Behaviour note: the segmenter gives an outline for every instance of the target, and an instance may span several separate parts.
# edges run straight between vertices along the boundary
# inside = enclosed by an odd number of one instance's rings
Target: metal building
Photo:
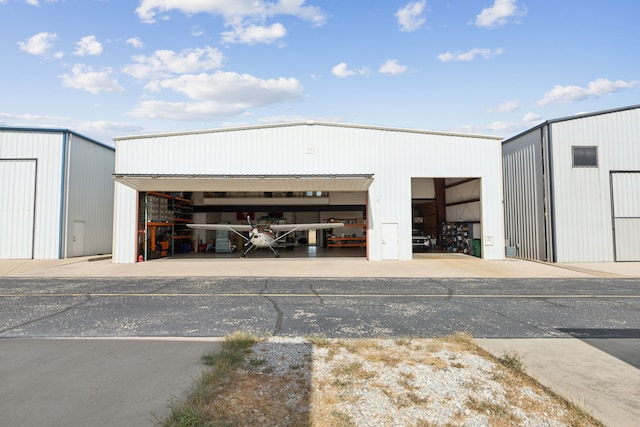
[[[217,211],[218,219],[232,211],[279,210],[297,210],[296,222],[307,220],[323,221],[328,217],[340,218],[358,212],[363,213],[356,220],[366,235],[366,257],[370,260],[407,260],[412,258],[412,228],[421,216],[420,204],[434,205],[439,213],[437,227],[454,227],[464,223],[468,229],[456,239],[471,238],[481,241],[482,258],[494,260],[504,259],[503,234],[502,184],[500,161],[500,138],[485,136],[318,122],[294,123],[124,137],[116,138],[114,249],[113,260],[117,263],[132,263],[142,256],[141,247],[148,244],[150,228],[162,223],[150,223],[148,195],[152,192],[182,194],[193,202],[194,222],[205,222]]]
[[[0,211],[0,259],[61,259],[70,257],[111,253],[112,244],[114,187],[112,175],[114,169],[115,153],[113,148],[64,129],[41,129],[0,127],[0,196],[3,202]]]
[[[554,262],[591,262],[640,261],[640,152],[640,105],[547,121],[503,142],[502,146],[505,212],[505,235],[508,255],[516,255],[524,258]]]

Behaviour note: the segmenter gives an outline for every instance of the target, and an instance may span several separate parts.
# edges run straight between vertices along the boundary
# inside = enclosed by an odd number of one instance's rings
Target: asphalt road
[[[244,330],[259,334],[286,336],[324,335],[328,337],[439,336],[461,331],[478,338],[543,338],[571,336],[585,338],[640,338],[640,279],[457,279],[453,278],[423,279],[401,278],[352,279],[232,278],[0,278],[0,338],[17,337],[41,338],[48,337],[219,337],[238,330]]]
[[[590,346],[550,346],[560,354],[550,358],[562,364],[559,375],[571,378],[569,386],[584,376],[590,378],[586,384],[577,384],[577,395],[587,390],[597,404],[604,389],[611,395],[605,406],[620,402],[625,403],[611,414],[599,407],[599,413],[617,423],[634,417],[627,412],[636,393],[581,373],[570,376],[574,358],[562,353],[565,347],[592,355],[586,347],[592,346],[640,369],[640,279],[561,279],[341,278],[173,278],[8,278],[0,278],[0,412],[6,425],[80,426],[119,425],[129,427],[149,425],[167,415],[169,404],[179,390],[186,391],[202,367],[198,357],[215,348],[215,342],[185,341],[181,337],[221,337],[240,329],[262,335],[299,336],[318,335],[343,338],[401,336],[435,337],[464,331],[476,338],[494,338],[501,342],[576,342],[554,338],[577,337]],[[626,365],[598,356],[599,369],[616,366],[635,378],[637,371],[626,371]],[[135,338],[127,341],[99,340],[104,337]],[[137,339],[141,337],[169,338],[161,341]],[[47,339],[81,337],[85,340]],[[506,338],[528,338],[524,340],[499,340]]]

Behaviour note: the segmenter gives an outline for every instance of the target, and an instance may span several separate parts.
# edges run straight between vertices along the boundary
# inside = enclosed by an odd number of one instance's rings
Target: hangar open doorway
[[[282,256],[291,257],[363,257],[367,255],[366,233],[367,191],[256,191],[248,189],[245,191],[138,191],[138,227],[137,250],[140,261],[172,256],[225,257],[237,257],[244,246],[245,241],[239,233],[191,229],[186,224],[214,224],[247,225],[247,215],[255,225],[266,226],[273,224],[344,223],[345,227],[332,229],[294,231],[279,243],[280,249],[288,249]],[[252,252],[250,256],[270,256],[271,250],[264,253]]]
[[[411,201],[412,211],[412,247],[414,255],[418,253],[432,252],[443,253],[459,253],[481,257],[482,238],[481,233],[481,178],[412,178],[412,197]]]

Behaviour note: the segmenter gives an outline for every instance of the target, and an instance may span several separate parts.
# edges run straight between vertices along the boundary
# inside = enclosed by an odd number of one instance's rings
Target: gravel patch
[[[251,357],[260,373],[268,374],[274,384],[286,389],[286,404],[291,412],[305,413],[310,425],[321,426],[497,426],[558,427],[572,425],[566,406],[558,399],[541,388],[524,382],[496,360],[469,345],[454,340],[420,339],[335,340],[324,339],[281,338],[274,337],[256,344]]]

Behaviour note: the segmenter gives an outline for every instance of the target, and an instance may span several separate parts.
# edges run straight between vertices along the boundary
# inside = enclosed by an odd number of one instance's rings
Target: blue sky
[[[0,0],[0,48],[4,58],[0,70],[0,126],[67,128],[109,144],[114,136],[309,120],[510,136],[546,120],[640,103],[640,1],[629,0],[311,0]]]

